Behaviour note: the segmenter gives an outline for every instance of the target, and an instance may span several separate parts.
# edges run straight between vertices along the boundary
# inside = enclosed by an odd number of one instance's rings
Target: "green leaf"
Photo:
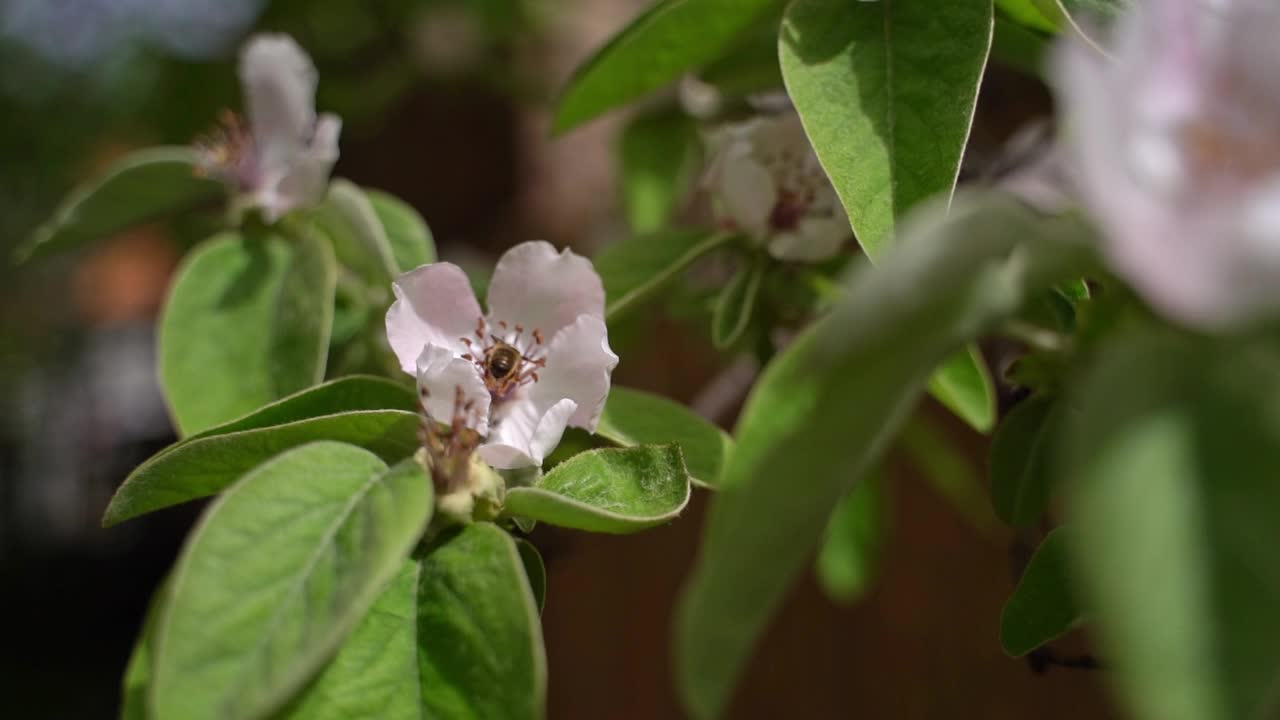
[[[331,181],[325,201],[314,210],[314,226],[329,238],[339,261],[359,274],[370,287],[379,288],[386,287],[399,273],[399,265],[387,231],[370,197],[358,186],[344,179],[338,178]]]
[[[211,428],[191,436],[189,440],[269,427],[316,417],[354,411],[391,409],[417,413],[420,402],[413,391],[401,384],[380,377],[355,375],[332,380],[306,389],[258,409],[240,418]]]
[[[158,220],[166,216],[217,204],[226,194],[222,184],[195,174],[195,151],[186,147],[156,147],[128,154],[113,163],[102,175],[75,189],[56,210],[53,218],[35,230],[15,254],[19,260],[72,249],[141,224]]]
[[[777,22],[764,27],[738,43],[720,58],[709,64],[699,73],[699,80],[713,86],[724,98],[737,98],[782,89],[783,83],[778,57],[777,38]]]
[[[504,503],[504,512],[564,527],[596,532],[630,533],[671,521],[683,510],[690,496],[690,484],[679,447],[675,445],[596,449],[580,453],[554,467],[532,486],[508,489]]]
[[[718,233],[710,235],[701,230],[668,229],[652,234],[628,238],[605,247],[594,259],[595,268],[600,275],[606,292],[606,320],[613,325],[662,291],[698,260],[726,244],[733,236]]]
[[[847,0],[794,0],[784,16],[780,42],[780,60],[787,88],[822,164],[838,192],[860,244],[871,258],[877,261],[891,244],[897,219],[930,195],[950,195],[956,180],[992,38],[993,13],[991,0],[954,0],[938,3],[897,0],[854,2]]]
[[[700,146],[694,122],[677,107],[669,106],[643,113],[633,118],[623,130],[620,143],[621,179],[623,202],[631,232],[642,234],[657,232],[668,224],[680,200],[686,195],[698,163]]]
[[[722,430],[682,405],[655,394],[614,385],[610,391],[595,434],[623,447],[646,445],[679,444],[692,481],[697,485],[715,487],[733,449],[733,440]]]
[[[989,463],[994,507],[1001,520],[1016,528],[1028,528],[1036,525],[1047,510],[1051,499],[1050,456],[1058,429],[1058,405],[1051,397],[1037,396],[1028,399],[1016,406],[1001,423],[992,440]]]
[[[1216,720],[1275,717],[1280,709],[1277,681],[1280,676],[1280,567],[1275,560],[1276,533],[1280,525],[1280,418],[1275,409],[1280,390],[1280,355],[1270,340],[1186,338],[1159,331],[1136,331],[1128,327],[1111,335],[1099,349],[1093,371],[1075,388],[1079,412],[1064,418],[1064,449],[1055,455],[1059,481],[1068,489],[1069,550],[1082,605],[1087,608],[1113,679],[1137,720]]]
[[[166,578],[156,590],[148,606],[148,610],[126,668],[122,686],[121,720],[147,720],[148,716],[147,700],[148,690],[151,680],[155,628],[160,614],[167,600],[168,581]]]
[[[976,430],[983,433],[989,432],[995,424],[996,414],[996,404],[994,384],[983,360],[976,347],[972,345],[965,351],[951,356],[931,376],[928,388],[931,395]]]
[[[736,448],[712,502],[699,559],[681,601],[677,630],[677,679],[687,710],[696,719],[719,717],[754,642],[789,585],[819,543],[833,507],[877,459],[922,393],[926,378],[936,365],[993,324],[1017,310],[1032,289],[1048,285],[1067,272],[1079,272],[1081,227],[1069,218],[1042,219],[1005,197],[958,197],[945,221],[940,204],[925,209],[878,269],[863,264],[850,280],[848,291],[832,312],[805,331],[767,366],[747,401],[735,432]]]
[[[393,578],[425,528],[432,507],[431,483],[420,464],[410,459],[390,469],[373,453],[340,443],[320,442],[293,449],[251,471],[207,510],[189,538],[173,572],[170,600],[158,623],[150,706],[157,716],[188,720],[260,718],[281,707],[323,666]]]
[[[489,523],[477,523],[455,530],[436,542],[423,558],[419,589],[418,621],[419,665],[425,718],[498,718],[518,720],[542,718],[545,712],[546,662],[537,605],[516,544],[509,534]]]
[[[406,272],[425,264],[436,262],[437,256],[432,234],[428,226],[421,216],[413,207],[391,194],[376,189],[366,189],[365,194],[385,232],[395,264],[400,272]]]
[[[545,606],[547,575],[545,564],[537,548],[530,542],[522,538],[515,538],[516,545],[539,612],[540,613],[544,610]]]
[[[991,55],[992,59],[1032,77],[1043,78],[1046,68],[1046,57],[1050,49],[1052,39],[1002,17],[997,17],[995,21]]]
[[[394,462],[411,455],[420,447],[418,434],[422,423],[418,414],[397,410],[350,411],[183,441],[150,458],[131,473],[113,496],[104,514],[103,525],[108,527],[149,512],[218,493],[262,462],[286,450],[318,440],[337,441],[366,448],[385,460]]]
[[[1005,605],[1001,615],[1000,640],[1004,652],[1012,657],[1019,657],[1071,631],[1083,618],[1072,596],[1067,564],[1066,529],[1058,528],[1048,534],[1031,558],[1015,590]]]
[[[740,340],[750,325],[768,260],[763,254],[756,254],[740,266],[735,274],[720,294],[713,309],[711,336],[713,344],[717,349],[724,350],[731,347]]]
[[[417,663],[416,616],[420,567],[416,561],[407,561],[346,639],[335,656],[308,687],[290,703],[286,711],[277,715],[277,720],[347,720],[353,718],[377,718],[381,720],[419,720],[421,713],[420,681]]]
[[[818,579],[829,598],[844,603],[853,603],[865,595],[878,572],[881,550],[887,536],[888,500],[883,473],[872,473],[839,502],[829,522],[816,565]]]
[[[1131,5],[1131,0],[1055,0],[1058,9],[1062,12],[1072,28],[1092,44],[1099,48],[1105,47],[1105,38],[1097,35],[1098,31],[1104,31]]]
[[[553,125],[555,132],[562,132],[674,81],[683,73],[697,68],[718,58],[746,31],[774,13],[781,0],[662,0],[634,20],[579,69],[561,97]]]
[[[189,436],[242,415],[323,380],[332,320],[337,267],[326,243],[309,236],[294,242],[273,234],[246,236],[228,233],[207,240],[189,254],[180,267],[161,319],[158,342],[161,385],[180,436]]]
[[[995,0],[995,7],[1022,26],[1038,31],[1052,34],[1057,33],[1063,20],[1061,9],[1055,4],[1054,0]]]
[[[917,413],[904,428],[899,439],[899,446],[906,454],[909,460],[937,492],[950,503],[975,530],[994,537],[1001,533],[1002,527],[993,511],[989,490],[984,477],[980,477],[971,458],[946,431],[924,413]]]

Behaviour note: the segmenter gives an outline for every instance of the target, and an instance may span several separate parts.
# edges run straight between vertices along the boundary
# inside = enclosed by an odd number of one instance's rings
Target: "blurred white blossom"
[[[764,116],[719,129],[710,136],[711,161],[707,181],[713,193],[718,222],[727,229],[744,233],[767,248],[770,254],[779,259],[810,262],[825,260],[837,254],[852,234],[846,214],[834,189],[820,165],[796,113],[785,113],[777,116]]]
[[[1060,48],[1055,73],[1079,193],[1104,230],[1104,250],[1114,267],[1156,308],[1185,323],[1212,328],[1236,325],[1280,308],[1280,72],[1280,4],[1270,0],[1156,0],[1138,3],[1118,22],[1109,58],[1077,41]]]
[[[307,54],[287,35],[257,35],[241,51],[239,72],[247,107],[247,128],[236,116],[228,115],[220,132],[198,143],[200,170],[228,183],[238,195],[238,205],[260,208],[270,223],[294,208],[318,203],[324,196],[331,169],[337,159],[341,120],[333,114],[315,114],[315,95],[318,79],[316,70]]]
[[[602,284],[590,261],[567,250],[558,253],[549,243],[537,241],[520,244],[507,251],[498,262],[488,292],[489,313],[484,314],[462,269],[451,263],[428,264],[402,275],[393,283],[396,300],[386,315],[387,338],[404,371],[417,377],[427,415],[439,423],[462,424],[485,439],[476,452],[493,467],[508,469],[539,465],[558,444],[567,425],[595,431],[609,390],[611,373],[619,360],[608,345]]]

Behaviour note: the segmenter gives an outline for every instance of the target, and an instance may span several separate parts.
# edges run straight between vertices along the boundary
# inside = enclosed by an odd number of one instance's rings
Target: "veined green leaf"
[[[535,720],[545,715],[546,659],[536,601],[514,539],[504,531],[489,523],[475,523],[450,532],[436,541],[423,557],[418,596],[418,626],[419,660],[424,718],[502,718],[506,720]]]
[[[228,232],[205,241],[183,260],[161,318],[158,343],[161,385],[180,436],[188,436],[233,419],[323,380],[333,313],[336,267],[330,247],[314,235],[291,240],[272,234],[245,236]]]
[[[690,496],[689,478],[678,445],[594,449],[580,453],[554,467],[531,486],[508,489],[504,503],[504,512],[560,526],[596,532],[629,533],[671,521],[683,510]]]
[[[113,496],[104,515],[103,525],[108,527],[149,512],[221,492],[254,467],[283,451],[318,440],[337,441],[365,448],[387,461],[394,462],[411,455],[421,446],[418,437],[421,421],[419,414],[396,410],[352,411],[309,418],[276,425],[190,439],[170,447],[145,462],[132,472]]]
[[[732,236],[720,233],[708,235],[706,231],[669,229],[652,234],[628,238],[608,246],[594,258],[594,265],[601,277],[606,291],[606,320],[612,324],[626,316],[667,287],[698,260],[727,244]]]
[[[725,464],[733,449],[733,441],[725,432],[682,405],[657,395],[627,388],[614,386],[610,391],[596,434],[621,446],[679,444],[692,481],[696,484],[713,487],[718,483]]]
[[[319,442],[286,452],[249,473],[208,509],[189,538],[173,572],[169,599],[158,621],[150,696],[153,714],[187,720],[261,718],[280,708],[316,674],[398,571],[424,529],[431,512],[432,484],[417,461],[408,460],[390,469],[373,453],[341,443]]]
[[[950,195],[956,181],[992,39],[993,13],[991,0],[955,0],[939,3],[899,0],[852,2],[845,0],[793,0],[784,17],[780,39],[780,58],[785,83],[821,162],[839,194],[860,244],[873,260],[878,260],[891,244],[897,219],[926,197]]]

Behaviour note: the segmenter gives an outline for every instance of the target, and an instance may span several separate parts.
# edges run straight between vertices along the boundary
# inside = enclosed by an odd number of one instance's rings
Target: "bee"
[[[523,363],[523,356],[515,347],[500,340],[485,351],[484,363],[486,374],[486,379],[491,378],[501,382],[512,376],[519,376]]]

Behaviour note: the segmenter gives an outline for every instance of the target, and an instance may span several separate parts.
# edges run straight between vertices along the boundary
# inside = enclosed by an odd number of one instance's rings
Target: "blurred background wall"
[[[0,256],[5,258],[69,189],[126,148],[187,141],[211,127],[219,109],[240,107],[233,54],[252,30],[289,31],[313,55],[320,70],[319,106],[345,119],[338,175],[398,194],[424,213],[445,259],[481,267],[515,242],[540,237],[587,252],[625,233],[616,198],[616,116],[557,139],[548,134],[548,107],[572,68],[647,3],[635,0],[0,0]],[[119,680],[151,591],[170,565],[199,507],[186,505],[102,531],[97,524],[108,497],[131,468],[173,440],[155,380],[153,324],[175,262],[200,237],[201,227],[158,225],[124,234],[79,253],[20,267],[0,264],[0,718],[114,718]],[[905,465],[892,464],[892,523],[881,576],[867,599],[849,608],[831,604],[808,577],[795,589],[745,678],[732,715],[743,718],[1109,718],[1099,673],[1059,668],[1040,673],[1001,654],[996,640],[1000,607],[1012,586],[1009,559],[1014,539],[966,519]],[[548,563],[551,585],[544,619],[550,664],[551,718],[681,718],[670,682],[669,644],[672,604],[695,551],[705,499],[701,498],[673,525],[633,537],[601,537],[539,529],[534,536]],[[627,339],[615,380],[690,401],[729,359],[715,356],[697,319],[655,314]],[[974,142],[994,145],[1027,113],[1044,109],[1045,93],[999,75],[987,82]],[[969,451],[974,470],[980,470],[984,441],[952,423],[945,425]]]

